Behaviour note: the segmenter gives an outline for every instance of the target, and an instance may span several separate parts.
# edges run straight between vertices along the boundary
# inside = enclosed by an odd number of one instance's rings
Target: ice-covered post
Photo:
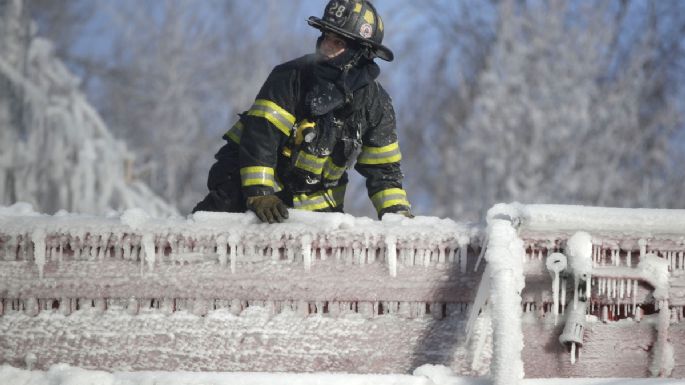
[[[654,287],[652,294],[655,302],[659,307],[659,312],[658,321],[656,325],[657,333],[657,339],[650,367],[651,374],[656,377],[669,377],[674,367],[674,350],[672,345],[669,341],[670,312],[669,305],[669,297],[670,275],[668,270],[669,266],[668,262],[652,253],[649,253],[642,256],[638,268],[644,279]]]
[[[493,332],[493,354],[490,371],[494,385],[514,385],[520,383],[524,376],[523,363],[521,355],[523,347],[521,293],[525,285],[523,271],[525,252],[523,242],[518,236],[511,219],[502,219],[496,216],[488,221],[488,243],[485,257],[489,267],[490,275],[490,300],[492,312]]]

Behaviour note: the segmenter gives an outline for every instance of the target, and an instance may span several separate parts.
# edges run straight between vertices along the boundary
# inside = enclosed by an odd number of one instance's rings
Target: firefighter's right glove
[[[262,196],[255,196],[247,198],[246,204],[248,208],[253,211],[262,222],[274,223],[275,222],[281,223],[288,218],[288,212],[287,207],[276,195],[266,195]]]

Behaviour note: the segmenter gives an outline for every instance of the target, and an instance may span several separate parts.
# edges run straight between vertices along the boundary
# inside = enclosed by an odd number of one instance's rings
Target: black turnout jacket
[[[395,116],[390,97],[375,78],[350,92],[351,98],[342,103],[325,90],[327,86],[332,90],[335,85],[317,82],[312,74],[316,57],[310,54],[275,67],[260,90],[252,107],[240,115],[240,120],[223,136],[227,143],[216,156],[222,173],[210,173],[209,190],[222,184],[226,176],[233,175],[233,180],[240,181],[240,188],[243,198],[276,193],[288,205],[295,208],[314,211],[342,211],[347,177],[346,170],[353,166],[365,178],[369,195],[380,218],[384,213],[410,210],[410,205],[401,182],[403,176],[400,169],[401,156],[397,138]],[[324,88],[323,92],[310,92],[317,87]]]

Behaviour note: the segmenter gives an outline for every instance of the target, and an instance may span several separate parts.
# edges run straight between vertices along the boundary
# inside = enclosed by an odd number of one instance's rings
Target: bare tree
[[[682,201],[668,186],[678,182],[674,174],[666,171],[672,157],[668,144],[674,130],[682,125],[681,110],[674,104],[676,92],[663,86],[677,84],[669,73],[677,61],[659,52],[659,46],[668,39],[682,42],[682,35],[666,34],[659,25],[660,15],[655,8],[643,15],[630,12],[631,24],[623,23],[629,3],[619,2],[617,7],[605,2],[589,4],[560,1],[529,4],[524,2],[502,1],[496,7],[495,37],[489,46],[488,33],[470,34],[459,26],[443,30],[443,50],[449,51],[457,29],[462,36],[486,37],[483,51],[459,50],[460,54],[476,56],[465,62],[482,63],[472,67],[441,65],[450,69],[452,81],[436,70],[429,84],[439,84],[443,89],[436,99],[421,95],[423,114],[417,114],[416,124],[423,126],[415,136],[426,154],[420,157],[425,182],[421,184],[432,210],[440,215],[478,218],[494,203],[502,201],[577,203],[604,205],[672,207]],[[628,28],[635,28],[636,19],[644,32],[631,40]]]

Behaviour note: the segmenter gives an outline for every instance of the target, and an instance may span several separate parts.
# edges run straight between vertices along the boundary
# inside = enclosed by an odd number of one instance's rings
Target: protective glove
[[[277,222],[281,223],[288,218],[287,206],[275,195],[266,195],[262,196],[256,196],[247,198],[246,204],[249,209],[255,212],[258,218],[263,222],[273,223]]]
[[[404,210],[396,212],[396,214],[402,215],[408,218],[415,218],[415,215],[412,214],[411,211],[407,210]]]

